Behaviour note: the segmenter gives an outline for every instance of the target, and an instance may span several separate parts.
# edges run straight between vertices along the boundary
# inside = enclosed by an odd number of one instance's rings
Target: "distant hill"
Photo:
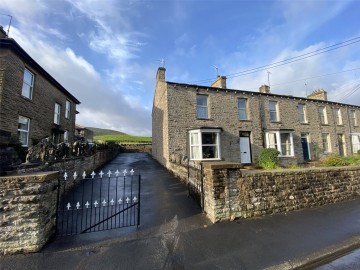
[[[108,129],[104,129],[92,127],[85,127],[88,129],[92,131],[93,131],[94,135],[95,138],[95,136],[112,135],[128,135],[125,133],[113,130]]]

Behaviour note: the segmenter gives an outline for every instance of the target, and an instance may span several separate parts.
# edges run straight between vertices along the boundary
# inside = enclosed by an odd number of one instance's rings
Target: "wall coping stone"
[[[360,170],[360,166],[335,166],[333,167],[316,167],[304,168],[288,169],[284,169],[264,170],[248,170],[242,169],[241,171],[243,176],[254,175],[262,174],[263,175],[276,175],[287,174],[295,172],[319,172],[340,171],[355,171]]]
[[[205,161],[207,162],[203,162],[203,164],[204,168],[217,169],[238,169],[242,168],[242,165],[239,163],[232,162],[220,161]]]
[[[58,171],[52,171],[48,172],[32,172],[21,174],[4,176],[0,177],[0,181],[2,181],[6,179],[22,179],[23,181],[31,183],[36,182],[45,182],[50,178],[54,178],[51,176],[59,174],[58,173]]]

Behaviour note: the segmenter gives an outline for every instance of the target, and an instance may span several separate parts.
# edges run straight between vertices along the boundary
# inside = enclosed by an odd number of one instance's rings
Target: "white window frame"
[[[67,119],[71,118],[70,117],[71,104],[69,100],[66,100],[65,113],[65,118]]]
[[[196,129],[198,130],[193,130],[189,131],[189,135],[190,155],[190,160],[221,160],[220,141],[220,135],[221,129]],[[215,146],[216,148],[217,157],[213,158],[204,158],[203,147],[207,147],[205,146]],[[202,141],[202,134],[204,133],[212,133],[216,134],[216,143],[214,144],[203,144]]]
[[[68,130],[65,130],[64,133],[63,138],[64,136],[64,141],[63,139],[64,143],[68,143],[69,141],[69,134]]]
[[[341,110],[339,107],[337,110],[337,125],[343,125],[342,117]]]
[[[351,110],[351,117],[353,125],[353,126],[357,126],[357,125],[356,110]]]
[[[307,123],[306,107],[306,105],[304,104],[298,104],[298,111],[299,119],[300,123]]]
[[[30,119],[26,117],[19,115],[18,120],[18,129],[19,140],[21,144],[23,147],[27,147],[29,142],[29,138],[30,124]],[[19,125],[21,118],[27,121],[27,129],[20,128]],[[21,134],[26,134],[26,141],[21,141]]]
[[[248,107],[247,101],[248,103],[248,99],[244,98],[238,98],[238,116],[239,120],[248,120],[247,105]],[[242,101],[244,101],[244,107],[239,106],[242,105],[241,102]],[[245,117],[242,116],[245,115]]]
[[[319,105],[318,110],[320,121],[321,124],[328,124],[327,114],[326,107],[324,106],[320,106]]]
[[[208,96],[206,95],[197,95],[196,98],[197,117],[199,119],[207,119],[209,118],[208,107]],[[199,106],[198,101],[200,98],[204,98],[206,101],[206,105],[200,105]]]
[[[352,149],[354,154],[357,154],[358,150],[360,150],[360,133],[352,133],[351,136]]]
[[[293,132],[289,131],[270,131],[265,133],[265,136],[266,148],[273,148],[279,151],[279,157],[293,157],[294,155],[294,149],[293,136]],[[281,140],[281,134],[289,134],[290,136],[290,155],[285,155],[287,154],[282,153],[282,145],[284,144]],[[273,143],[269,135],[274,136],[275,141]]]
[[[59,103],[55,103],[54,112],[54,124],[60,125],[60,119],[61,109],[61,105]]]
[[[23,80],[22,93],[21,91],[22,96],[23,96],[31,100],[32,100],[33,94],[34,78],[34,74],[27,69],[25,67],[23,76]],[[26,81],[26,75],[29,74],[31,78],[31,80],[30,82]]]
[[[330,140],[330,134],[328,133],[322,133],[321,137],[322,141],[322,145],[324,153],[330,153],[332,152]],[[324,141],[325,135],[326,137],[327,150],[326,147],[323,146],[325,146]]]
[[[278,101],[269,101],[269,112],[270,122],[279,122],[279,116]],[[275,114],[275,119],[272,119],[272,115]],[[272,104],[275,105],[275,108],[272,108]]]

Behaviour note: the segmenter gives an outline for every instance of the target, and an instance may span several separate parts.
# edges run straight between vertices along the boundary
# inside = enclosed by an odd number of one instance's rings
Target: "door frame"
[[[252,162],[252,157],[251,140],[251,132],[249,131],[240,131],[239,134],[239,142],[240,158],[240,163],[243,164],[251,164]],[[241,157],[241,148],[240,141],[242,137],[244,138],[248,138],[249,154],[250,162],[244,163],[242,162]]]

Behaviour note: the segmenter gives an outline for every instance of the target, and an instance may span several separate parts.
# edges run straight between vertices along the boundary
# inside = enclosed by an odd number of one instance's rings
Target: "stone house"
[[[64,142],[72,142],[74,139],[75,127],[76,105],[81,103],[35,61],[31,57],[13,38],[8,38],[5,31],[0,26],[0,133],[0,144],[7,144],[14,136],[18,137],[23,147],[29,147],[46,137],[52,138],[55,143]]]
[[[93,142],[93,139],[94,135],[93,131],[87,128],[77,124],[75,126],[75,135],[76,139],[78,139],[87,142]]]
[[[211,87],[170,82],[165,81],[165,68],[158,68],[152,115],[152,154],[160,163],[169,168],[172,159],[185,158],[195,161],[208,161],[221,160],[246,164],[256,163],[261,149],[270,147],[275,148],[280,152],[279,156],[280,164],[297,164],[312,160],[316,160],[325,155],[331,154],[350,155],[360,150],[360,106],[351,105],[328,101],[326,91],[322,90],[315,91],[307,97],[299,97],[270,93],[269,87],[265,85],[261,86],[258,92],[230,89],[226,88],[226,77],[220,75]]]

